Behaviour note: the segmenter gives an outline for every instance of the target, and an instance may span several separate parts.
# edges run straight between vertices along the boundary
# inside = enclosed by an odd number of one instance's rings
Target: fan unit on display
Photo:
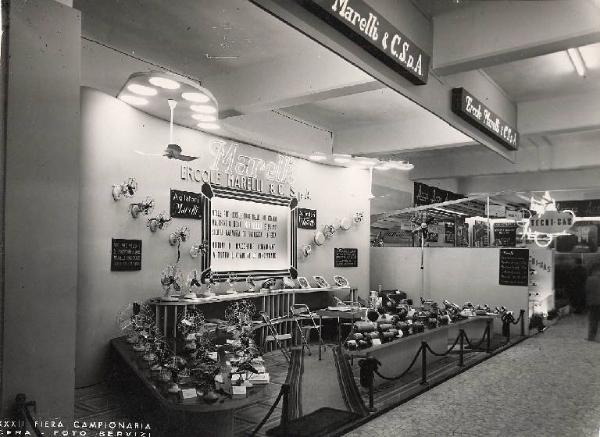
[[[169,99],[168,102],[170,109],[169,139],[169,143],[166,148],[162,154],[157,154],[147,153],[140,151],[135,152],[139,154],[145,156],[152,156],[165,157],[169,159],[173,159],[182,161],[186,162],[193,161],[199,158],[195,156],[186,155],[182,153],[182,148],[178,145],[173,142],[173,124],[174,110],[177,104],[176,100]]]

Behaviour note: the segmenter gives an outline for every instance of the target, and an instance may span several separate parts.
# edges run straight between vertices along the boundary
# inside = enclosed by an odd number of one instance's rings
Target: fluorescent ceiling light
[[[125,94],[127,95],[121,95],[119,98],[123,101],[130,104],[135,105],[144,105],[148,104],[148,100],[144,98]]]
[[[587,69],[584,61],[581,54],[577,48],[569,48],[567,51],[569,57],[578,75],[582,77],[585,77]]]
[[[316,153],[315,154],[311,154],[309,157],[310,160],[317,161],[323,161],[327,159],[327,156],[323,155],[325,154],[320,154]]]
[[[199,92],[185,92],[181,94],[182,98],[188,101],[196,103],[207,103],[211,100],[210,99],[207,95]]]
[[[336,154],[338,155],[334,155],[334,162],[342,164],[347,163],[351,161],[351,155],[343,154]]]
[[[215,114],[217,113],[217,109],[213,106],[209,105],[191,105],[190,108],[194,111],[203,114]]]
[[[217,121],[217,117],[215,115],[201,114],[192,114],[192,116],[191,117],[198,121],[203,122],[213,122]]]
[[[153,85],[166,89],[173,90],[177,89],[181,86],[180,85],[177,81],[170,79],[158,76],[154,76],[149,79],[149,82]]]
[[[136,94],[146,96],[155,96],[158,92],[155,88],[133,83],[134,84],[129,84],[127,87],[128,90]]]
[[[220,128],[219,124],[215,123],[203,122],[199,123],[198,122],[197,126],[202,129],[209,130],[216,130],[220,129]]]
[[[381,163],[374,167],[376,170],[380,170],[385,171],[389,170],[392,168],[386,163]]]

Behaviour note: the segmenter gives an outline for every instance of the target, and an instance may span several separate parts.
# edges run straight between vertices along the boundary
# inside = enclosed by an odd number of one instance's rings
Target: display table
[[[356,309],[349,311],[345,311],[326,309],[322,309],[314,312],[319,316],[319,361],[322,357],[321,352],[322,334],[323,318],[328,319],[337,319],[337,334],[338,344],[341,346],[342,341],[341,336],[341,320],[346,320],[353,324],[355,321],[360,320],[365,313],[365,309]]]
[[[180,400],[177,395],[169,393],[163,390],[151,379],[150,371],[147,365],[138,364],[139,359],[133,350],[131,345],[126,342],[125,337],[120,337],[111,340],[111,346],[118,356],[129,370],[135,375],[137,382],[145,386],[161,407],[173,429],[169,431],[169,436],[194,437],[211,436],[233,436],[233,410],[258,401],[266,385],[257,385],[248,390],[248,397],[239,399],[226,399],[210,405],[199,398]]]
[[[489,320],[493,321],[493,317],[481,316],[476,316],[454,323],[425,331],[421,333],[411,335],[383,344],[355,351],[347,351],[347,354],[353,357],[360,357],[369,354],[381,362],[379,370],[385,377],[393,377],[404,371],[411,363],[423,341],[427,342],[431,349],[437,353],[444,353],[449,347],[449,342],[453,342],[458,335],[460,329],[464,329],[471,341],[478,342],[482,336]],[[436,362],[442,358],[428,353],[427,358],[428,363]],[[374,384],[375,388],[386,381],[375,374]],[[421,371],[421,359],[417,358],[412,371]]]
[[[222,318],[225,310],[225,306],[234,301],[245,299],[252,300],[256,307],[257,311],[264,311],[268,316],[279,334],[293,334],[295,328],[292,320],[289,316],[290,307],[297,303],[306,303],[311,309],[329,305],[332,295],[340,294],[346,300],[354,300],[355,289],[348,287],[328,287],[326,288],[287,289],[252,292],[240,292],[232,294],[222,294],[207,298],[189,299],[181,299],[177,301],[163,301],[158,298],[150,300],[149,304],[154,308],[156,323],[167,337],[176,337],[177,331],[176,321],[187,313],[189,309],[197,309],[203,312],[206,318]],[[263,344],[262,340],[268,335],[266,327],[262,324],[257,324],[258,344]],[[269,352],[277,345],[273,342],[265,345],[265,352]],[[319,299],[311,301],[310,297],[314,295],[320,295]],[[293,340],[294,344],[298,344],[297,336]]]

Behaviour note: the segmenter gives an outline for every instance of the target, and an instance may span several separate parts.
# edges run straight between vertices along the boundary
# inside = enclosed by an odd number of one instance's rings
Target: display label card
[[[142,241],[140,240],[112,239],[111,262],[111,271],[137,271],[141,270],[142,256]]]
[[[188,399],[192,399],[197,397],[197,392],[195,388],[187,388],[185,389],[181,389],[179,393],[180,393],[180,398],[183,400]]]
[[[298,228],[302,229],[306,229],[315,230],[317,226],[317,211],[312,209],[304,208],[298,208]]]
[[[358,248],[334,248],[334,267],[358,267]]]
[[[201,194],[190,192],[170,189],[170,216],[173,218],[187,218],[201,220],[202,218],[201,198]]]
[[[499,262],[499,285],[520,286],[528,286],[529,270],[529,249],[500,249]]]

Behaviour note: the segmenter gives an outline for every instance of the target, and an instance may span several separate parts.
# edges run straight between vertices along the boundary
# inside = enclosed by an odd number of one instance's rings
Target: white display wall
[[[417,305],[421,292],[424,298],[432,299],[441,303],[445,298],[460,305],[468,301],[475,305],[487,303],[491,307],[504,306],[518,314],[521,309],[528,310],[528,286],[508,286],[499,284],[499,248],[426,248],[424,252],[424,269],[421,271],[421,249],[406,247],[383,247],[381,248],[371,248],[371,288],[376,290],[379,285],[384,289],[399,289],[407,292]]]
[[[554,250],[547,248],[541,248],[531,244],[529,249],[530,255],[530,270],[531,272],[529,284],[529,297],[530,301],[529,314],[540,313],[547,315],[549,311],[555,309],[554,271]]]
[[[146,215],[133,220],[127,209],[132,201],[138,202],[149,196],[155,200],[156,206],[151,216],[169,210],[169,189],[199,192],[202,184],[191,178],[182,179],[182,164],[201,170],[209,169],[213,159],[208,146],[218,138],[194,130],[175,126],[174,141],[182,147],[184,154],[199,157],[187,163],[158,156],[149,156],[136,153],[162,154],[168,142],[168,123],[148,115],[110,96],[95,90],[83,88],[81,110],[82,120],[81,143],[81,184],[79,226],[78,307],[76,379],[77,387],[92,384],[102,379],[108,353],[109,340],[120,335],[116,320],[117,312],[128,303],[162,295],[160,275],[165,266],[174,263],[177,257],[177,249],[168,243],[169,233],[183,225],[190,227],[190,239],[181,245],[181,264],[184,276],[200,265],[200,258],[192,259],[188,253],[191,245],[202,241],[202,221],[189,219],[173,219],[168,229],[151,234],[146,225]],[[319,228],[360,211],[364,213],[364,221],[346,231],[340,231],[323,246],[315,248],[308,259],[298,255],[298,271],[300,276],[322,275],[331,282],[334,274],[344,275],[365,297],[369,286],[369,210],[370,174],[365,170],[327,166],[295,158],[292,171],[293,185],[299,195],[299,206],[317,210],[317,224]],[[113,238],[142,240],[142,270],[130,272],[110,272],[111,242]],[[358,249],[358,268],[333,268],[333,254],[336,247]],[[135,177],[140,186],[134,198],[114,201],[111,194],[112,185],[124,182],[129,177]],[[238,153],[277,162],[278,153],[239,143]],[[314,231],[298,229],[298,250],[311,241]],[[306,150],[311,151],[311,144],[306,144]]]

